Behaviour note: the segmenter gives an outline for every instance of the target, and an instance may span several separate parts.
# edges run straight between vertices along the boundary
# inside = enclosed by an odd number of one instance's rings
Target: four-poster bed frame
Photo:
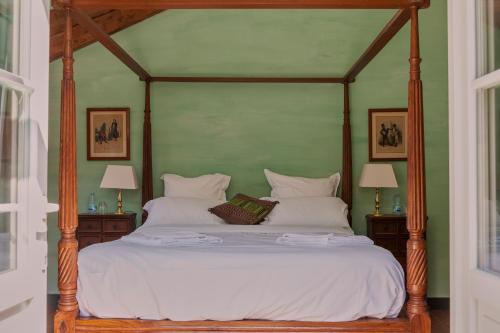
[[[55,0],[53,6],[65,12],[65,28],[61,104],[59,186],[59,226],[61,237],[58,246],[58,282],[60,298],[54,321],[55,333],[89,332],[299,332],[431,332],[430,319],[426,304],[427,274],[426,245],[423,237],[426,227],[425,175],[422,84],[420,77],[420,61],[418,19],[418,10],[430,6],[429,0]],[[76,298],[78,269],[77,264],[78,249],[75,231],[77,226],[76,119],[75,83],[73,76],[73,43],[72,32],[74,18],[102,44],[145,82],[145,99],[143,145],[142,203],[153,198],[150,89],[153,82],[211,82],[254,83],[329,83],[342,84],[344,89],[343,156],[342,198],[348,205],[350,213],[352,206],[352,155],[349,98],[349,87],[359,73],[385,46],[407,21],[411,20],[408,99],[409,126],[408,131],[409,149],[407,167],[408,186],[407,209],[407,228],[410,236],[407,246],[407,291],[409,295],[406,315],[396,319],[364,319],[351,322],[303,322],[246,320],[225,322],[209,321],[178,322],[165,320],[154,321],[146,320],[84,318],[78,317],[78,304]],[[267,9],[399,9],[367,49],[343,77],[153,77],[129,55],[85,13],[83,9],[192,9],[196,8]]]

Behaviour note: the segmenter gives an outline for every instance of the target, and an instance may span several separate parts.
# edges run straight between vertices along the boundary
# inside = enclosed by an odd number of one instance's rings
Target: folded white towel
[[[303,234],[285,233],[276,240],[279,243],[308,243],[320,245],[327,245],[331,237],[335,237],[333,233],[325,234]]]
[[[197,233],[180,231],[178,232],[174,232],[163,235],[154,236],[148,235],[138,232],[122,237],[121,240],[142,245],[157,246],[194,246],[221,244],[223,241],[220,237]]]
[[[276,239],[277,244],[294,245],[309,245],[316,246],[339,245],[373,245],[373,241],[366,236],[350,235],[349,236],[343,235],[336,235],[332,233],[326,234],[296,234],[286,233]]]
[[[351,236],[333,236],[335,237],[329,239],[329,244],[338,245],[372,245],[375,243],[371,239],[365,236],[361,235],[353,235]]]

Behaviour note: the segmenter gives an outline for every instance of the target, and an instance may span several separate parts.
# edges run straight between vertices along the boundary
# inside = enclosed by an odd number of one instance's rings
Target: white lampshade
[[[100,185],[100,188],[126,189],[137,189],[137,181],[135,173],[133,166],[112,165],[108,165]]]
[[[359,183],[359,187],[382,188],[394,188],[398,187],[393,168],[391,164],[365,164],[362,171]]]

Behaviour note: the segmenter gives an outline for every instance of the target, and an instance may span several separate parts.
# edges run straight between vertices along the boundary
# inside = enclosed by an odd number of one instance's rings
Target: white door
[[[450,232],[451,254],[451,320],[452,332],[477,333],[500,333],[500,0],[454,0],[448,2],[449,10],[449,56],[450,122],[450,207],[451,211]]]
[[[46,331],[46,259],[47,253],[46,230],[46,213],[51,208],[57,208],[47,204],[46,196],[48,121],[48,94],[49,0],[0,0],[0,332],[19,332],[26,333]]]

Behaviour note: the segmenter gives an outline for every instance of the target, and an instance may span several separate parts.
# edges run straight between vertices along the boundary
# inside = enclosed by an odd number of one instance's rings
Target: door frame
[[[17,68],[11,73],[0,69],[0,84],[23,93],[23,112],[19,120],[25,133],[22,145],[28,148],[23,153],[27,171],[22,178],[23,194],[22,205],[28,205],[29,209],[23,209],[23,219],[17,222],[18,234],[17,256],[18,260],[16,269],[2,276],[3,288],[9,288],[0,315],[0,331],[46,332],[47,263],[46,212],[57,210],[57,205],[49,205],[46,198],[47,174],[48,120],[49,41],[50,0],[19,0],[20,25],[15,34],[19,39],[13,60]],[[8,274],[14,274],[20,281],[12,280]]]
[[[469,173],[475,173],[475,163],[464,163],[470,155],[473,148],[471,143],[475,143],[475,138],[472,134],[468,125],[475,126],[475,117],[467,113],[469,103],[468,90],[468,82],[470,82],[470,72],[463,69],[469,69],[470,53],[467,49],[470,39],[468,35],[468,28],[473,15],[466,10],[472,6],[464,0],[454,0],[448,2],[448,48],[449,112],[449,194],[450,224],[450,327],[452,333],[463,333],[470,332],[471,325],[469,315],[471,309],[469,284],[467,274],[470,268],[469,252],[469,238],[466,226],[468,221],[474,213],[470,209],[471,192],[472,188],[470,182],[463,182],[464,179],[469,179]]]
[[[500,285],[496,277],[479,269],[478,248],[480,206],[481,172],[477,161],[483,151],[478,148],[485,138],[479,129],[482,124],[478,110],[485,108],[484,101],[486,88],[500,87],[500,69],[484,75],[479,70],[478,61],[484,58],[479,51],[484,49],[485,38],[476,31],[476,25],[482,14],[478,8],[478,0],[448,0],[448,57],[449,87],[449,123],[450,231],[450,280],[451,332],[456,333],[476,332],[477,328],[480,323],[479,311],[483,302],[496,307],[500,305],[497,290]]]

